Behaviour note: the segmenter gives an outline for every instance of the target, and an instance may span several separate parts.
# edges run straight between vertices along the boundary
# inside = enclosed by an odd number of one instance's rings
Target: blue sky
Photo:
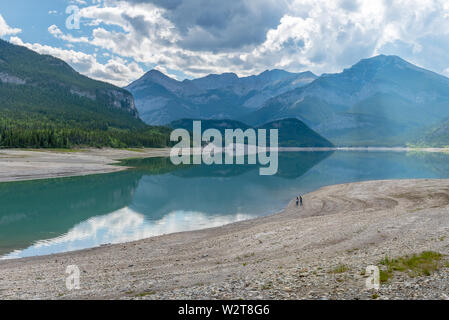
[[[338,72],[362,59],[379,54],[395,54],[413,63],[439,73],[449,75],[449,60],[447,54],[449,47],[449,3],[445,0],[233,0],[226,1],[199,0],[16,0],[12,2],[0,2],[0,37],[13,43],[23,45],[41,53],[51,54],[65,60],[78,71],[91,77],[123,86],[143,75],[146,71],[155,68],[178,79],[199,77],[211,73],[234,72],[241,76],[256,74],[268,69],[279,68],[294,72],[309,70],[317,74]],[[72,5],[79,7],[80,29],[68,29],[65,22],[69,17],[65,10]]]

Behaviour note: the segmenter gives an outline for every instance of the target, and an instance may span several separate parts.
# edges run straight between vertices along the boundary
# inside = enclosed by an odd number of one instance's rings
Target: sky
[[[257,74],[270,69],[282,69],[293,72],[311,71],[317,74],[339,72],[363,59],[380,54],[397,55],[419,66],[449,76],[449,1],[445,0],[38,0],[0,1],[0,37],[15,44],[22,45],[43,54],[50,54],[66,61],[79,72],[93,78],[124,86],[137,79],[150,69],[157,69],[179,80],[195,78],[214,73],[234,72],[240,76]]]

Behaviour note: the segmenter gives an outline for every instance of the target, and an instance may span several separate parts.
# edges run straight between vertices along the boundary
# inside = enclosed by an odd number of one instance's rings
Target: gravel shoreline
[[[390,281],[382,285],[378,292],[366,289],[364,271],[368,265],[379,265],[380,260],[387,256],[393,258],[429,250],[449,255],[449,180],[424,180],[409,180],[370,181],[325,187],[304,196],[305,206],[299,210],[292,201],[282,213],[211,229],[167,235],[123,244],[111,245],[75,252],[0,262],[0,299],[302,299],[449,299],[449,272],[447,256],[443,256],[441,268],[428,276],[411,277],[406,273],[396,272]],[[80,290],[69,291],[66,287],[66,268],[70,265],[77,265],[81,271]]]
[[[118,160],[129,158],[143,158],[168,156],[171,149],[144,149],[140,150],[110,149],[81,149],[76,151],[52,150],[45,150],[43,149],[35,150],[5,149],[0,151],[0,182],[9,182],[55,178],[81,176],[116,172],[126,170],[126,167],[117,166]]]
[[[52,150],[40,149],[32,150],[10,149],[0,149],[0,182],[9,182],[66,177],[83,176],[87,175],[109,173],[126,170],[128,168],[116,165],[120,159],[132,158],[168,157],[170,154],[170,148],[152,149],[93,149],[68,150]],[[379,152],[383,151],[388,152],[449,152],[449,148],[422,148],[418,149],[410,148],[376,148],[279,148],[279,152],[303,152],[326,151],[366,151]]]

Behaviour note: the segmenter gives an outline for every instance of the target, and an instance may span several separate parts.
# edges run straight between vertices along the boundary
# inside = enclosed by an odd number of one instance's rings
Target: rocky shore
[[[449,180],[391,180],[354,183],[326,187],[304,196],[304,208],[298,208],[292,201],[284,211],[276,215],[200,231],[172,234],[119,245],[112,245],[76,252],[0,262],[0,299],[275,299],[449,299]],[[387,265],[380,262],[408,256],[418,255],[423,252],[441,254],[431,269],[419,274],[411,270],[394,270],[378,291],[366,289],[366,266],[378,265],[385,275]],[[75,264],[80,270],[80,290],[69,291],[66,287],[66,267]]]
[[[6,149],[0,151],[0,182],[8,182],[30,180],[79,176],[108,173],[126,170],[126,167],[117,166],[118,160],[129,158],[144,158],[166,156],[170,153],[170,149],[103,149],[57,150],[47,150],[43,149],[35,150]]]

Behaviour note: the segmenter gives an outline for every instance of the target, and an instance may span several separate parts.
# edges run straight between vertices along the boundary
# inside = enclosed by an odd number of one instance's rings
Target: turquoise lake
[[[174,167],[167,158],[148,159],[131,161],[135,169],[117,173],[92,176],[0,184],[0,255],[1,259],[35,256],[84,249],[105,244],[126,242],[163,234],[213,227],[279,212],[299,193],[306,193],[327,185],[369,180],[416,178],[449,178],[449,155],[441,153],[420,153],[365,151],[339,151],[335,152],[288,152],[280,154],[278,175],[272,176],[259,176],[259,166],[248,165],[188,166]]]

